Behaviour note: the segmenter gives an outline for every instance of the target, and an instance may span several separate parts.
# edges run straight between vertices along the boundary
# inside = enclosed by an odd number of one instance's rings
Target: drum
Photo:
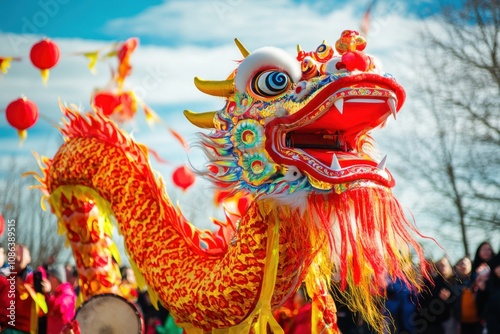
[[[130,334],[140,334],[144,333],[144,323],[141,315],[135,305],[124,298],[120,296],[112,294],[100,294],[92,297],[81,305],[76,312],[75,318],[78,322],[81,334],[121,334],[125,333]]]

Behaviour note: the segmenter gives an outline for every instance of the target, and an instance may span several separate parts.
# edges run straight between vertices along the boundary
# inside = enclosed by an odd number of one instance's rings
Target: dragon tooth
[[[383,171],[385,170],[387,155],[386,155],[378,164],[376,168]]]
[[[389,107],[392,115],[396,121],[396,112],[397,114],[396,107],[396,102],[395,98],[391,97],[387,100],[387,102]]]
[[[338,99],[334,102],[335,107],[337,108],[341,115],[342,114],[343,114],[344,99],[342,98]]]
[[[338,171],[342,168],[341,167],[336,154],[333,154],[332,160],[330,168],[336,171]]]

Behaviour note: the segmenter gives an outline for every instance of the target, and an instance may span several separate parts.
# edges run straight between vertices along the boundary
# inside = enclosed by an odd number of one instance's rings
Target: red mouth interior
[[[312,123],[304,126],[298,129],[287,133],[287,147],[291,147],[300,149],[306,153],[327,166],[331,166],[333,154],[336,154],[339,160],[345,160],[341,167],[352,165],[362,160],[366,163],[366,160],[360,158],[356,153],[356,143],[360,136],[383,123],[386,119],[390,112],[386,98],[381,98],[369,103],[360,102],[361,99],[355,97],[351,98],[345,98],[342,115],[334,104],[331,109]]]

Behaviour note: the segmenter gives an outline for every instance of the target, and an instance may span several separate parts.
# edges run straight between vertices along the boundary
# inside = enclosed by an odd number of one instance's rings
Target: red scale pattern
[[[205,330],[232,326],[244,320],[255,306],[260,294],[266,259],[267,221],[274,218],[263,215],[258,205],[253,205],[241,221],[236,244],[227,246],[227,251],[210,253],[203,250],[195,243],[200,237],[170,202],[161,184],[155,179],[143,150],[134,143],[110,122],[99,116],[91,116],[87,119],[70,111],[66,111],[71,121],[61,130],[68,138],[52,161],[47,161],[46,179],[44,185],[48,194],[65,185],[78,185],[92,188],[110,203],[124,237],[126,247],[148,283],[179,322],[189,322]],[[304,276],[304,272],[296,270],[310,249],[290,240],[287,231],[283,231],[277,282],[272,302],[274,306],[279,305]],[[280,218],[285,222],[290,223],[290,216]]]

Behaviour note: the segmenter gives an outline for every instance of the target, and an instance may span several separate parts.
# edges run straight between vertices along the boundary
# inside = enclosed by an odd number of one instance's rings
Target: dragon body
[[[105,213],[113,214],[124,239],[130,260],[143,276],[147,284],[180,325],[190,333],[243,333],[251,331],[264,334],[268,325],[275,334],[282,332],[271,313],[287,300],[304,281],[313,299],[313,331],[335,331],[335,307],[329,290],[333,286],[337,292],[349,294],[348,301],[379,329],[383,327],[377,301],[388,277],[402,277],[406,283],[415,283],[414,272],[401,269],[410,263],[411,248],[421,257],[421,250],[410,234],[414,230],[391,191],[395,181],[385,167],[385,160],[376,155],[368,132],[383,125],[389,116],[398,112],[405,99],[404,89],[389,75],[381,71],[374,58],[362,52],[367,43],[355,32],[345,30],[334,48],[323,42],[314,52],[299,51],[296,58],[276,48],[263,48],[250,53],[237,41],[244,58],[234,72],[224,81],[194,80],[197,87],[206,93],[227,98],[222,110],[196,114],[190,111],[184,113],[192,123],[212,131],[200,135],[199,145],[207,156],[206,170],[199,172],[223,189],[253,194],[254,199],[249,208],[233,226],[230,221],[217,233],[197,230],[187,222],[180,210],[170,202],[161,179],[155,176],[149,165],[147,149],[136,143],[111,121],[99,114],[84,115],[64,107],[67,121],[61,130],[66,140],[53,159],[45,159],[41,187],[63,226],[74,211],[63,210],[65,203],[81,203],[82,208],[97,204]]]

